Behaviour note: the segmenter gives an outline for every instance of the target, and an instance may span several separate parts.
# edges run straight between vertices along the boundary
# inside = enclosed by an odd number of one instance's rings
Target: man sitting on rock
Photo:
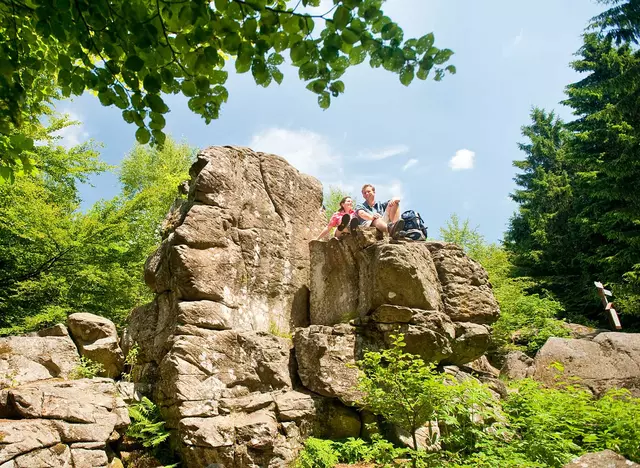
[[[375,202],[375,187],[370,184],[365,184],[362,188],[361,192],[365,200],[362,204],[358,204],[355,210],[357,218],[360,220],[360,227],[365,227],[372,226],[384,233],[388,233],[390,237],[397,238],[399,233],[404,229],[404,222],[400,217],[400,213],[399,209],[400,199],[395,197],[385,202]]]

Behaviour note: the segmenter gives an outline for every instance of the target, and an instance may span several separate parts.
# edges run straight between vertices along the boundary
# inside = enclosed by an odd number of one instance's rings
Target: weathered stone
[[[495,322],[499,316],[499,307],[492,293],[487,274],[480,264],[466,256],[461,248],[454,244],[439,242],[425,242],[430,251],[442,286],[445,311],[454,321],[470,322],[488,324]]]
[[[397,323],[393,324],[379,323],[370,323],[359,330],[362,344],[358,348],[358,357],[368,349],[375,350],[393,345],[393,335],[404,334],[405,351],[419,356],[425,361],[437,363],[452,357],[452,346],[456,336],[456,326],[447,315],[442,312],[413,309],[413,324]]]
[[[610,450],[603,450],[605,451],[594,453],[588,453],[573,460],[569,463],[563,466],[563,468],[633,468],[640,467],[640,465],[631,461],[616,453]]]
[[[9,337],[0,339],[0,389],[19,385],[25,383],[56,377],[67,378],[79,364],[79,356],[76,346],[69,337]]]
[[[588,388],[596,395],[600,395],[612,388],[627,388],[636,397],[640,397],[640,334],[611,332],[597,334],[593,339],[566,339],[551,337],[538,352],[534,360],[535,371],[532,376],[548,385],[552,385],[557,381],[556,377],[558,372],[551,364],[558,361],[563,367],[562,380],[577,378],[579,382]]]
[[[479,358],[465,364],[476,373],[483,374],[496,378],[500,376],[500,370],[494,367],[489,361],[487,357],[484,355]]]
[[[218,302],[203,300],[201,301],[181,301],[177,303],[177,317],[178,323],[186,325],[194,325],[198,327],[215,330],[220,330],[236,328],[238,310]]]
[[[10,462],[14,468],[59,467],[63,468],[82,467],[95,467],[99,468],[99,465],[79,464],[72,463],[72,454],[70,449],[67,445],[59,443],[53,446],[35,450],[17,457]]]
[[[528,356],[524,353],[520,351],[513,351],[508,353],[504,360],[502,367],[500,371],[500,375],[509,379],[521,379],[529,377],[533,374],[534,368],[532,367],[533,363],[533,359]]]
[[[74,467],[94,467],[96,468],[107,467],[108,463],[108,459],[104,450],[91,450],[80,448],[76,448],[72,447],[71,451],[71,455]]]
[[[421,450],[434,451],[440,450],[440,429],[437,422],[433,421],[422,426],[416,430],[416,437],[417,449]],[[405,430],[397,426],[393,426],[393,438],[398,441],[399,444],[412,449],[416,449],[412,435]]]
[[[278,418],[279,421],[299,421],[316,415],[316,407],[314,398],[311,395],[297,391],[292,391],[275,395],[275,400]]]
[[[294,343],[299,375],[304,386],[314,392],[324,396],[335,397],[348,404],[356,401],[362,396],[356,389],[358,382],[358,371],[355,367],[356,337],[352,327],[343,324],[331,327],[316,325],[296,330],[294,337]]]
[[[92,360],[103,365],[104,369],[103,376],[114,378],[121,374],[124,364],[124,356],[119,344],[118,336],[115,325],[109,320],[105,318],[94,314],[86,313],[75,313],[68,316],[68,324],[71,335],[78,347],[82,356]]]
[[[591,327],[579,324],[562,322],[561,324],[564,328],[568,330],[571,338],[577,339],[586,338],[593,338],[598,334],[607,330],[598,329]]]
[[[42,420],[26,420],[28,419],[14,420],[0,419],[0,464],[10,461],[20,455],[28,453],[41,448],[53,446],[61,442],[61,438],[56,425],[56,421]]]
[[[362,429],[362,424],[359,413],[355,408],[347,407],[335,399],[328,398],[318,399],[316,406],[316,416],[312,432],[315,437],[332,439],[337,440],[345,439],[349,437],[359,437]]]
[[[161,380],[158,384],[158,398],[163,407],[187,401],[202,401],[241,397],[253,392],[266,392],[291,387],[290,350],[290,341],[264,333],[227,331],[215,331],[200,329],[201,336],[176,336],[171,349],[160,365]]]
[[[370,319],[375,322],[382,323],[409,323],[412,321],[414,314],[414,309],[409,308],[396,305],[384,304],[380,306],[371,314]]]
[[[124,428],[129,422],[129,418],[125,403],[118,394],[115,383],[109,379],[101,379],[97,378],[68,381],[50,380],[27,384],[19,387],[1,390],[8,395],[6,399],[10,414],[16,417],[34,419],[41,418],[57,420],[86,425],[94,424],[106,427],[109,435],[114,429]],[[103,441],[106,439],[98,438],[85,440]]]
[[[45,329],[40,330],[36,332],[28,334],[27,336],[37,336],[41,337],[54,336],[62,337],[69,336],[68,330],[64,324],[59,323],[59,324],[54,325]]]
[[[490,340],[490,333],[486,326],[469,322],[458,322],[456,325],[456,337],[452,344],[452,354],[447,360],[448,363],[459,365],[473,361],[479,358],[485,353],[489,346]]]
[[[350,318],[364,316],[384,304],[397,305],[412,308],[443,311],[441,296],[442,291],[430,253],[423,243],[390,244],[384,240],[369,246],[362,246],[360,234],[355,236],[347,236],[339,241],[321,242],[310,243],[311,257],[311,296],[310,311],[312,324],[331,325],[346,321]]]

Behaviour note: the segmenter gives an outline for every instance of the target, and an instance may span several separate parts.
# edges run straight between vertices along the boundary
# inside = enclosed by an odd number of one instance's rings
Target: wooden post
[[[622,328],[619,318],[616,311],[613,307],[613,303],[609,301],[607,297],[612,295],[611,291],[605,289],[601,282],[595,281],[594,283],[597,289],[602,302],[606,312],[608,312],[608,316],[611,328],[617,330],[621,330]]]

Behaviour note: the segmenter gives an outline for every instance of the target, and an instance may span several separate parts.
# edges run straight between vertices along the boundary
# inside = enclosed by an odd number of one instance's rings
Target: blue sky
[[[376,185],[378,199],[402,196],[401,208],[419,210],[434,238],[453,212],[469,220],[490,241],[499,241],[516,206],[507,196],[514,189],[512,160],[523,158],[515,143],[522,140],[519,127],[528,123],[532,105],[555,110],[563,119],[572,116],[557,103],[563,99],[563,87],[580,78],[568,65],[581,44],[581,35],[589,19],[603,8],[590,0],[540,0],[533,2],[485,0],[388,0],[383,10],[404,28],[406,39],[434,31],[437,46],[455,51],[451,61],[459,72],[439,82],[415,80],[408,88],[400,84],[397,76],[381,69],[371,69],[366,62],[344,74],[345,94],[334,100],[326,112],[317,107],[315,96],[297,78],[296,70],[284,67],[284,82],[265,89],[255,85],[250,74],[234,75],[232,63],[227,84],[230,96],[218,119],[209,125],[188,110],[184,97],[170,96],[166,132],[199,148],[214,145],[241,145],[281,155],[302,171],[318,177],[325,187],[336,185],[360,198],[359,189],[365,182]],[[64,131],[67,144],[90,138],[102,143],[102,158],[110,164],[117,164],[134,144],[136,127],[122,122],[119,109],[102,107],[94,96],[87,95],[60,103],[57,109],[68,112],[84,124]],[[93,178],[93,186],[84,186],[81,191],[85,207],[99,199],[114,197],[119,191],[116,178],[112,173]],[[321,8],[333,2],[324,0]]]

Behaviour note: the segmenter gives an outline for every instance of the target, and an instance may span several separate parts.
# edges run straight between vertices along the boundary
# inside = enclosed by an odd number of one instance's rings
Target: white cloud
[[[66,110],[61,112],[62,114],[66,114],[70,121],[78,121],[78,124],[66,127],[52,134],[60,138],[59,144],[66,148],[70,148],[78,145],[88,140],[89,138],[89,134],[86,130],[80,116],[73,112]]]
[[[402,168],[403,171],[405,171],[414,166],[418,163],[418,160],[416,159],[409,159],[404,165]]]
[[[401,145],[396,145],[382,148],[375,150],[366,151],[359,154],[359,159],[374,160],[381,160],[396,156],[407,153],[409,151],[409,147],[405,145],[399,144]]]
[[[459,170],[464,170],[473,169],[475,160],[475,152],[471,151],[467,149],[461,149],[456,152],[454,156],[450,159],[449,163],[449,167],[454,171]]]
[[[521,43],[523,39],[524,35],[524,30],[520,29],[519,33],[506,45],[503,48],[503,56],[508,57],[514,54],[514,53]]]
[[[301,172],[314,176],[324,182],[335,180],[332,184],[339,185],[344,172],[342,155],[335,149],[331,145],[326,137],[306,129],[294,130],[279,128],[269,128],[251,137],[249,145],[253,150],[276,154],[283,157]]]

